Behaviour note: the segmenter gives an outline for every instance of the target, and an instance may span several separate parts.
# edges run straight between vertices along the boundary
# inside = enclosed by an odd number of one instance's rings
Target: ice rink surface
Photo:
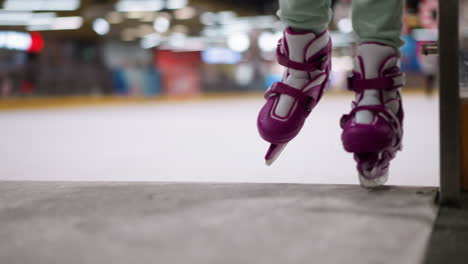
[[[351,96],[337,95],[326,95],[311,115],[300,135],[291,142],[273,166],[266,167],[263,158],[268,146],[259,136],[256,127],[257,114],[264,101],[260,99],[245,98],[210,100],[170,103],[155,102],[148,104],[102,106],[46,110],[0,111],[0,180],[91,181],[158,181],[181,182],[265,182],[339,184],[357,184],[358,180],[352,155],[343,151],[341,146],[339,120],[342,114],[349,111]],[[439,160],[438,131],[438,98],[409,94],[404,97],[406,115],[404,148],[393,162],[391,167],[389,184],[398,185],[438,186]]]

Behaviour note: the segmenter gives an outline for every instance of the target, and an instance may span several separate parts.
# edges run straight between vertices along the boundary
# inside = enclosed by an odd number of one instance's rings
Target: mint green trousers
[[[404,0],[352,0],[352,21],[353,27],[358,43],[374,41],[380,42],[398,48],[402,46],[403,42],[400,37],[402,27],[403,5]],[[332,17],[331,0],[279,0],[280,8],[277,14],[286,25],[296,29],[309,30],[316,32],[321,32],[326,29]]]

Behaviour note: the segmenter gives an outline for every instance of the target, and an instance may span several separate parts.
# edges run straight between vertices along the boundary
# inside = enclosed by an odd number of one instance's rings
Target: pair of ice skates
[[[384,184],[387,180],[390,161],[394,158],[397,151],[401,149],[403,113],[400,90],[404,83],[404,77],[399,67],[399,53],[395,48],[381,43],[370,42],[360,44],[357,49],[357,55],[354,61],[354,72],[348,79],[348,88],[356,93],[356,98],[352,105],[352,111],[341,118],[342,136],[343,145],[345,150],[354,154],[361,185],[365,187],[374,187]],[[281,82],[274,83],[265,94],[266,102],[259,114],[257,124],[261,136],[271,144],[265,158],[268,165],[272,164],[284,148],[300,131],[306,119],[324,94],[330,77],[332,44],[328,31],[317,34],[310,32],[298,33],[287,27],[277,46],[277,58],[279,63],[286,68]]]

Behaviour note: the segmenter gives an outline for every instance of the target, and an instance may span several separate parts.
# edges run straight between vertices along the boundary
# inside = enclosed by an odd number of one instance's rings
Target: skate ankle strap
[[[266,91],[265,98],[268,99],[271,95],[276,94],[285,94],[290,96],[294,98],[304,107],[307,112],[311,112],[311,103],[315,103],[316,100],[310,95],[306,92],[305,94],[303,91],[299,90],[281,82],[275,82],[267,92]],[[310,91],[314,90],[314,88],[313,88],[308,91]]]
[[[318,70],[324,70],[327,68],[328,64],[329,55],[332,49],[331,40],[324,49],[320,50],[317,54],[311,57],[306,63],[296,62],[291,60],[285,55],[281,51],[281,40],[277,47],[277,60],[279,64],[287,68],[288,68],[300,71],[312,72]]]
[[[361,79],[353,75],[349,77],[347,81],[348,89],[357,93],[361,93],[366,90],[380,90],[389,91],[397,89],[404,85],[403,80],[403,74],[400,73],[394,76],[381,77],[377,78],[369,79]]]

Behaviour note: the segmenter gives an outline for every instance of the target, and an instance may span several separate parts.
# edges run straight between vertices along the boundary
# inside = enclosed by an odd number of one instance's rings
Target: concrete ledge
[[[457,208],[444,207],[440,208],[438,217],[435,223],[426,255],[426,259],[425,264],[443,264],[447,263],[454,264],[466,264],[468,259],[468,193],[464,192],[461,196],[461,207]]]
[[[355,186],[339,185],[247,184],[97,183],[23,182],[0,182],[0,263],[20,264],[85,263],[160,263],[223,264],[256,263],[389,263],[410,264],[421,263],[437,211],[433,203],[436,188],[388,187],[372,191]]]

